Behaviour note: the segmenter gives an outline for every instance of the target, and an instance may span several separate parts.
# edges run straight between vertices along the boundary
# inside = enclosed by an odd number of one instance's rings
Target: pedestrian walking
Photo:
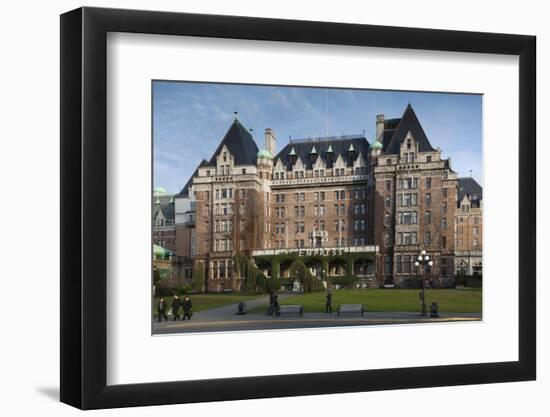
[[[173,318],[174,321],[179,320],[180,316],[179,317],[180,300],[176,293],[173,299],[171,307]]]
[[[274,297],[275,295],[273,291],[271,293],[270,291],[269,302],[269,309],[267,310],[266,315],[273,315],[274,309]]]
[[[165,298],[160,298],[159,303],[157,308],[158,316],[158,322],[159,322],[163,321],[162,320],[163,317],[166,322],[168,319],[166,312],[167,308],[166,301],[163,299]]]
[[[184,300],[182,304],[183,310],[183,315],[182,320],[185,320],[186,316],[189,320],[191,320],[192,312],[192,303],[189,296],[185,296]]]
[[[280,315],[278,299],[278,295],[276,294],[274,294],[273,301],[273,305],[274,313],[278,316]]]
[[[332,314],[332,293],[329,288],[328,292],[327,290],[326,300],[325,313],[329,313]]]

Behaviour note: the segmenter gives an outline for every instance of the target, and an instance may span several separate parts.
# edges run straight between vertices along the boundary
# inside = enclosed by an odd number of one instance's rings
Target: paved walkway
[[[217,319],[221,319],[239,317],[243,317],[236,314],[238,310],[238,303],[239,302],[223,306],[194,313],[192,320],[195,321],[209,321]],[[258,298],[246,301],[246,305],[248,310],[254,309],[262,306],[269,305],[269,294]],[[280,301],[290,298],[296,295],[291,293],[285,293],[283,294],[278,294],[279,300]]]
[[[219,332],[232,331],[308,328],[392,324],[408,324],[431,323],[461,321],[481,321],[481,314],[473,313],[440,313],[440,318],[421,317],[418,312],[365,312],[364,316],[356,315],[346,315],[338,316],[335,312],[331,314],[317,313],[305,313],[301,316],[297,315],[266,316],[262,313],[258,313],[242,315],[237,315],[238,303],[228,305],[195,313],[191,321],[170,321],[159,323],[155,321],[153,325],[153,333],[158,334],[210,332]],[[255,299],[246,301],[248,311],[269,304],[269,296],[263,296]],[[296,296],[295,294],[279,294],[280,301]]]

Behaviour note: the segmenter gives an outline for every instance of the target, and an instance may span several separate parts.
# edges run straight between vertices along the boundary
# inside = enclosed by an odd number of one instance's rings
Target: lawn
[[[190,295],[193,307],[193,311],[196,312],[210,309],[240,302],[261,297],[261,295],[245,295],[230,293],[228,294],[204,294]],[[157,296],[154,299],[153,308],[153,312],[156,317],[157,314],[157,307],[161,297]],[[167,303],[168,310],[171,307],[173,296],[166,296],[164,298]],[[180,300],[183,300],[184,296],[180,296]]]
[[[365,304],[366,311],[389,312],[409,312],[420,311],[421,302],[419,298],[419,290],[395,289],[367,289],[365,290],[334,290],[332,302],[333,311],[335,311],[339,304]],[[482,313],[482,289],[426,289],[426,302],[429,308],[432,302],[438,302],[439,311],[445,313]],[[280,305],[291,304],[302,304],[305,312],[325,312],[326,292],[301,294],[281,301]],[[268,306],[264,306],[260,310],[265,310]]]

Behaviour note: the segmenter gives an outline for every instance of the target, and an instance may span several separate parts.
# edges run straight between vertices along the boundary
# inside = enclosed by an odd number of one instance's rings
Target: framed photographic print
[[[535,326],[535,38],[528,36],[113,9],[83,8],[61,15],[61,219],[61,401],[85,409],[531,380],[536,377]]]

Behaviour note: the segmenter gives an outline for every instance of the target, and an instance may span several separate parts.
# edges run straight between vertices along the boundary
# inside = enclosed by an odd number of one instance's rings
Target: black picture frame
[[[302,21],[210,15],[95,8],[84,7],[61,15],[61,234],[61,401],[81,409],[90,409],[320,394],[535,380],[536,376],[536,61],[536,38],[532,36]],[[107,32],[120,32],[328,44],[514,55],[519,56],[519,125],[518,138],[522,144],[519,149],[519,361],[508,362],[266,376],[108,386],[106,382],[107,370],[107,287],[106,283],[107,203],[107,121],[106,98],[107,91],[106,52]]]

